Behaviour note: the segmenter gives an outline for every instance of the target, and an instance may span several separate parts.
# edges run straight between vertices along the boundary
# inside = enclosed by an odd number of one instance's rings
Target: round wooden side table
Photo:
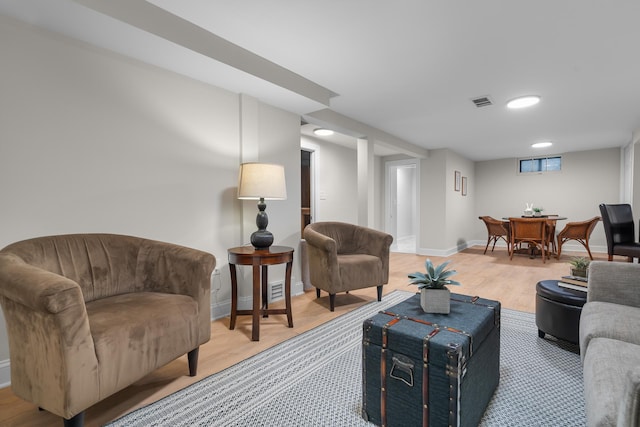
[[[251,246],[242,246],[228,249],[228,257],[231,277],[232,295],[232,302],[230,324],[230,329],[234,330],[237,315],[252,315],[252,341],[259,341],[260,327],[259,315],[267,318],[269,314],[287,314],[288,327],[293,327],[291,304],[291,275],[294,249],[286,246],[272,246],[266,249],[256,249]],[[269,265],[274,265],[286,263],[285,282],[285,309],[269,309],[267,291],[268,278],[267,269]],[[236,265],[251,265],[253,269],[253,304],[251,310],[238,310],[237,279]]]

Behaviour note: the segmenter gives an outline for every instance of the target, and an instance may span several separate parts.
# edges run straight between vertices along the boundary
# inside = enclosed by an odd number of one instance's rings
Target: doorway
[[[311,202],[312,198],[311,171],[312,151],[301,150],[301,235],[307,225],[311,223],[312,219],[311,210],[312,205]]]
[[[395,238],[390,249],[392,252],[417,253],[419,230],[418,220],[419,216],[419,163],[417,159],[385,162],[386,195],[385,200],[385,230]]]

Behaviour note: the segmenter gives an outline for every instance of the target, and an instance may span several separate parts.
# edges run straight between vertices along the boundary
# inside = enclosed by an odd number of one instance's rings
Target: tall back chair
[[[589,244],[589,238],[596,225],[602,218],[597,216],[589,220],[577,222],[568,222],[562,231],[557,235],[558,249],[556,258],[560,259],[562,247],[564,243],[570,240],[575,240],[582,244],[586,249],[591,260],[593,260],[593,257],[590,251]]]
[[[498,220],[490,216],[481,216],[478,218],[485,223],[487,229],[488,237],[487,243],[484,252],[486,254],[489,244],[493,241],[492,253],[498,240],[500,239],[504,240],[507,245],[507,251],[509,251],[509,238],[510,240],[509,231],[509,223],[505,221]]]
[[[544,218],[509,218],[510,226],[510,259],[512,259],[516,247],[524,243],[528,245],[532,252],[537,249],[541,252],[543,263],[546,262],[548,245],[547,234],[547,220]]]
[[[608,252],[608,260],[613,261],[613,255],[627,256],[630,263],[634,258],[640,258],[640,244],[635,239],[635,230],[632,209],[629,204],[600,204],[599,207],[602,217],[607,242]]]
[[[330,297],[330,311],[334,311],[336,293],[376,286],[378,301],[382,298],[382,286],[388,282],[389,272],[389,252],[393,237],[387,233],[357,225],[339,222],[316,222],[308,225],[304,231],[304,238],[307,246],[310,278],[319,299],[321,289],[329,293]]]

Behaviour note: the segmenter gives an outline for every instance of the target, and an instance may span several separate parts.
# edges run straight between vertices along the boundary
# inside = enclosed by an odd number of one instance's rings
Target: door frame
[[[392,204],[396,197],[396,188],[392,188],[392,183],[396,181],[391,172],[399,167],[405,167],[410,166],[415,168],[414,181],[414,197],[416,201],[414,208],[412,230],[415,236],[415,243],[414,252],[417,253],[418,251],[420,232],[420,177],[420,160],[416,158],[410,158],[410,159],[390,161],[385,161],[385,194],[384,219],[385,231],[393,235],[397,239],[397,225],[396,220],[392,218],[392,212],[396,211],[392,208]]]
[[[300,151],[306,151],[311,153],[310,160],[310,200],[311,204],[310,208],[311,222],[317,222],[318,220],[317,216],[318,196],[317,186],[318,184],[318,177],[319,153],[319,147],[318,145],[302,140],[300,147]]]

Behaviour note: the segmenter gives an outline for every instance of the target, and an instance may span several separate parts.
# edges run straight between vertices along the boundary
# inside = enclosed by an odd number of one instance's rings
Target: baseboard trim
[[[2,388],[9,387],[11,383],[10,380],[10,361],[11,360],[8,359],[0,361],[0,388]]]

